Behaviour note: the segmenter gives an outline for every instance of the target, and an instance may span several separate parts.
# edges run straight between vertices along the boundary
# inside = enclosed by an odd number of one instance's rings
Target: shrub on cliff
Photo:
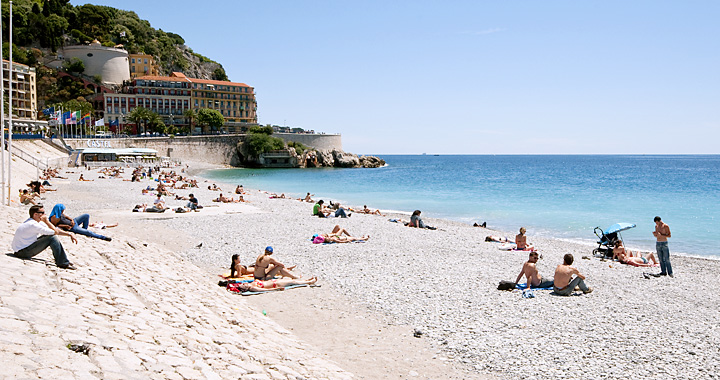
[[[285,148],[285,144],[283,140],[279,138],[273,137],[263,133],[249,133],[246,138],[245,142],[249,156],[257,158],[260,154],[275,150],[280,150]]]
[[[273,128],[270,126],[254,126],[249,128],[249,133],[263,134],[268,135],[272,135],[273,133]]]
[[[301,143],[293,141],[291,141],[287,143],[287,146],[290,147],[295,148],[297,154],[300,155],[305,151],[309,149],[308,147]]]

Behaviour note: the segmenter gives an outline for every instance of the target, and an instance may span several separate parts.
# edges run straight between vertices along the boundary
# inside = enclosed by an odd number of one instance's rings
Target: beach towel
[[[257,295],[260,294],[272,293],[273,291],[258,292],[248,291],[242,292],[236,287],[238,286],[231,286],[234,284],[230,283],[227,287],[227,290],[234,294],[239,294],[243,296]],[[291,285],[284,287],[285,290],[289,289],[303,287],[307,287],[310,285],[304,284],[299,284],[297,285]]]
[[[527,288],[527,283],[523,283],[521,284],[516,284],[516,288],[522,290],[528,289]],[[553,287],[537,288],[531,288],[534,290],[553,290]]]
[[[333,244],[340,244],[335,242],[325,241],[321,236],[317,236],[319,237],[308,239],[314,244],[320,244],[324,245]],[[350,242],[351,243],[363,243],[368,242],[365,240],[359,240]]]

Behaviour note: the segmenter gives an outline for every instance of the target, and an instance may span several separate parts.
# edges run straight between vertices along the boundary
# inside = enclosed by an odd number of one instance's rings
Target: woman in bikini
[[[293,274],[287,269],[286,270],[285,265],[277,261],[270,256],[273,254],[273,248],[270,246],[267,246],[263,254],[256,259],[253,276],[257,280],[271,280],[278,274],[282,275],[282,277],[289,277],[293,279],[299,279],[300,277]]]
[[[307,280],[291,279],[275,279],[266,281],[260,280],[256,280],[251,283],[242,283],[238,284],[238,291],[243,292],[249,291],[256,292],[279,291],[284,290],[286,286],[297,285],[311,285],[317,282],[317,277],[312,277]]]
[[[622,241],[618,240],[613,250],[614,258],[617,258],[618,261],[624,264],[640,267],[650,267],[658,264],[658,261],[653,253],[649,253],[646,255],[638,254],[638,257],[633,257],[633,253],[629,250],[626,250],[623,245]]]
[[[240,263],[239,255],[237,254],[232,255],[232,259],[229,278],[234,278],[246,275],[254,275],[255,267],[253,266],[248,267]],[[296,266],[294,265],[287,268],[289,270],[293,270]]]

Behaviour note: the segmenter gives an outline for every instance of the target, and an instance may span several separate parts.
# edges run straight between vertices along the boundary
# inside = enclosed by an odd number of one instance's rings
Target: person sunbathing
[[[39,197],[40,196],[34,193],[31,194],[27,189],[24,189],[20,195],[20,199],[19,199],[22,204],[26,205],[30,204],[31,205],[35,205],[37,204],[34,199],[35,197]]]
[[[219,197],[213,200],[213,202],[232,203],[236,203],[241,202],[238,200],[234,200],[231,196],[230,198],[224,197],[222,193],[220,193]]]
[[[80,174],[80,176],[78,180],[79,181],[95,181],[93,180],[89,180],[84,178],[83,175],[84,174]]]
[[[235,190],[235,193],[238,194],[244,194],[244,190],[242,185],[238,185]]]
[[[527,238],[525,235],[526,229],[522,226],[519,231],[520,233],[515,237],[516,250],[531,251],[535,251],[535,249],[532,245],[527,243]]]
[[[306,280],[296,279],[282,279],[260,280],[256,280],[250,283],[241,283],[237,285],[237,289],[241,292],[245,292],[249,291],[254,292],[281,291],[285,290],[285,287],[296,285],[311,285],[317,282],[317,277],[312,277]]]
[[[511,243],[515,242],[512,239],[505,237],[500,236],[488,235],[485,239],[486,242],[492,242],[507,243]]]
[[[295,275],[285,268],[285,265],[271,257],[273,253],[273,248],[268,245],[262,255],[258,256],[255,263],[254,273],[254,278],[257,280],[270,280],[278,274],[282,275],[284,277],[289,277],[293,279],[299,279],[300,277]]]
[[[313,244],[330,243],[348,243],[356,241],[366,241],[369,239],[369,235],[358,238],[359,237],[353,237],[346,229],[342,228],[337,224],[329,234],[320,234],[313,236]]]
[[[377,209],[374,211],[370,210],[367,206],[368,205],[364,205],[362,210],[359,210],[358,212],[366,214],[371,214],[385,216],[383,215],[382,215],[379,209]]]
[[[624,264],[640,267],[650,267],[658,264],[658,260],[653,253],[649,253],[645,255],[638,253],[638,256],[633,256],[633,253],[631,251],[624,248],[622,241],[618,240],[613,250],[613,258],[615,258],[620,262]]]
[[[313,203],[314,201],[311,197],[315,195],[310,193],[309,191],[306,196],[302,200],[302,201],[310,203]]]
[[[231,259],[231,263],[230,272],[229,278],[235,278],[246,275],[254,275],[255,271],[255,267],[253,266],[248,267],[240,263],[240,259],[238,254],[233,254]],[[293,265],[287,268],[287,270],[291,270],[297,267]],[[271,263],[270,268],[272,269],[273,265]]]

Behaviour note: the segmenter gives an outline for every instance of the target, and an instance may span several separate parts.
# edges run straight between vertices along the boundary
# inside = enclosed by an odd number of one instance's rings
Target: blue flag
[[[61,123],[64,124],[69,124],[68,119],[72,118],[71,117],[71,112],[68,111],[68,112],[63,113],[61,119]]]
[[[113,126],[117,126],[119,125],[119,121],[117,120],[113,120],[115,121],[110,121],[110,124],[108,125]]]
[[[50,115],[54,114],[55,110],[54,107],[49,108],[45,109],[41,112],[46,115]]]

